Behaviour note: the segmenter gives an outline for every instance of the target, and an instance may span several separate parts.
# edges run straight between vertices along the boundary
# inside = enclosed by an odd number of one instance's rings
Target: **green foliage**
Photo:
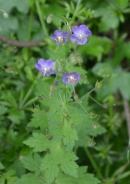
[[[16,175],[15,177],[14,174],[15,176],[15,171],[14,170],[10,170],[5,173],[3,173],[0,179],[0,183],[2,184],[6,184],[4,183],[7,182],[11,184],[14,184],[17,179]]]
[[[82,167],[78,168],[78,173],[79,177],[75,179],[76,178],[68,177],[69,176],[65,177],[67,176],[62,174],[62,172],[56,181],[56,184],[61,184],[59,183],[67,184],[65,183],[72,184],[89,184],[93,183],[97,184],[101,182],[97,179],[95,178],[94,178],[92,174],[90,174],[86,173],[87,167]]]
[[[38,184],[43,184],[44,182],[44,178],[43,180],[41,175],[41,178],[39,178],[35,175],[31,173],[24,175],[14,184],[23,184],[24,183],[33,184],[37,183]]]
[[[41,163],[41,157],[37,154],[33,155],[35,156],[27,155],[29,156],[24,156],[21,160],[21,161],[25,168],[31,171],[36,173],[37,174],[41,173],[40,172],[40,167],[39,167]]]
[[[96,184],[100,183],[105,184],[111,184],[120,183],[125,184],[130,182],[129,175],[130,175],[129,166],[126,162],[126,155],[129,162],[129,152],[127,131],[128,127],[125,124],[126,114],[124,100],[126,100],[129,108],[130,92],[129,82],[130,80],[129,67],[130,61],[129,24],[130,0],[122,0],[98,1],[82,0],[62,1],[25,0],[21,1],[13,0],[8,1],[0,0],[0,28],[1,34],[13,40],[25,41],[40,40],[44,40],[41,44],[35,47],[27,48],[17,48],[6,43],[0,43],[0,131],[0,184],[32,184],[36,183],[41,184],[67,184]],[[77,43],[71,43],[69,37],[66,44],[60,44],[56,46],[49,37],[56,30],[68,31],[71,33],[71,27],[82,24],[86,24],[92,32],[92,36],[88,38],[87,44],[77,47]],[[56,63],[57,76],[43,77],[35,70],[35,64],[39,58],[49,59],[53,59]],[[62,73],[76,72],[81,76],[77,86],[66,85],[62,83]],[[53,15],[51,24],[46,23],[46,19],[49,14]],[[89,172],[93,172],[96,177],[86,171],[87,167],[83,165],[88,165]],[[54,82],[58,82],[57,87]]]

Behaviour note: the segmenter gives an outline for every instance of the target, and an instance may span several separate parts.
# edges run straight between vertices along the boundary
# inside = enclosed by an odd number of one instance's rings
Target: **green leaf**
[[[106,10],[104,14],[101,19],[101,22],[99,24],[99,29],[101,32],[110,30],[112,28],[113,29],[117,28],[117,27],[119,24],[119,19],[117,13],[109,8],[107,9]],[[108,18],[109,16],[109,20]]]
[[[98,57],[96,58],[100,61],[102,57],[103,53],[104,54],[110,53],[109,52],[111,48],[112,41],[106,37],[93,36],[92,35],[89,39],[88,43],[82,48],[79,48],[81,54],[87,53],[87,55],[92,55],[90,56]]]
[[[50,87],[49,82],[48,84],[45,80],[45,78],[40,78],[42,79],[38,79],[36,82],[36,89],[35,93],[37,97],[41,96],[46,99],[48,96],[50,91]]]
[[[11,184],[15,184],[15,181],[18,179],[16,178],[18,177],[14,176],[15,172],[14,170],[10,170],[8,171],[3,174],[2,175],[0,178],[0,184],[4,184],[7,183]]]
[[[2,9],[8,12],[13,8],[16,7],[19,11],[23,13],[27,13],[29,8],[29,4],[27,0],[20,1],[14,0],[10,0],[9,2],[2,0],[0,0],[0,5],[1,9]]]
[[[2,115],[6,113],[7,109],[8,108],[4,106],[0,106],[0,115]]]
[[[6,19],[2,17],[0,17],[0,26],[2,31],[1,32],[5,34],[3,35],[7,34],[6,35],[10,33],[10,30],[16,30],[18,27],[18,22],[15,16],[10,16],[8,17],[10,18]]]
[[[4,165],[0,162],[0,169],[4,169]]]
[[[47,126],[48,126],[47,121],[47,119],[45,111],[41,110],[36,111],[38,112],[34,112],[33,117],[31,120],[31,122],[27,125],[30,127],[39,128],[39,126],[42,130],[46,130]]]
[[[74,153],[68,151],[61,147],[59,144],[55,143],[54,143],[53,147],[50,148],[49,154],[46,155],[42,162],[41,166],[41,170],[43,170],[45,174],[45,177],[48,182],[52,182],[53,181],[56,176],[57,178],[60,169],[67,175],[74,176],[72,177],[77,177],[77,169],[78,167],[76,163],[75,164],[75,160],[77,160],[77,158],[74,154]]]
[[[2,126],[4,125],[0,125],[0,139],[3,135],[4,134],[8,131],[7,130],[5,127]]]
[[[74,147],[76,139],[77,141],[78,139],[77,132],[76,131],[72,124],[69,123],[71,122],[65,121],[63,124],[62,128],[61,132],[62,130],[63,140],[64,145],[66,145],[70,150]]]
[[[57,176],[59,177],[57,178],[55,183],[58,184],[62,184],[60,183],[65,184],[99,184],[101,183],[98,179],[93,176],[93,174],[86,173],[87,167],[81,167],[79,168],[78,169],[78,178],[74,178],[70,176],[66,176],[65,174],[61,173]]]
[[[20,124],[20,120],[24,119],[25,116],[23,111],[21,111],[15,108],[13,108],[9,110],[9,114],[8,118],[14,123],[16,124]]]
[[[115,0],[118,4],[121,9],[122,7],[122,9],[126,7],[128,5],[128,1],[130,0]]]
[[[45,183],[43,179],[41,178],[43,177],[39,178],[37,177],[39,176],[34,175],[34,172],[33,174],[29,173],[29,174],[24,175],[14,184],[44,184]]]
[[[64,59],[69,55],[70,51],[69,47],[66,45],[64,44],[56,47],[58,48],[55,50],[49,50],[48,53],[51,59],[56,60],[60,60]]]
[[[106,77],[106,75],[111,75],[112,73],[112,68],[110,64],[106,63],[98,63],[92,68],[92,72],[96,75],[102,77]]]
[[[33,133],[33,137],[31,137],[27,140],[23,142],[25,144],[32,148],[34,148],[35,153],[36,152],[40,152],[48,150],[46,149],[50,147],[49,141],[43,134],[37,133]]]
[[[33,155],[35,156],[27,155],[29,156],[23,156],[21,160],[22,164],[23,162],[24,167],[30,171],[35,172],[37,174],[41,173],[40,172],[41,157],[37,154]]]

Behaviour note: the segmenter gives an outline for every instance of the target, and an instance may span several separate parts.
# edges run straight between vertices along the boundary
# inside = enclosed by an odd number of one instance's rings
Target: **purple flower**
[[[82,45],[86,43],[87,41],[87,37],[91,35],[92,33],[91,32],[86,25],[79,25],[81,26],[76,26],[72,28],[72,32],[75,33],[70,35],[70,39],[72,42],[76,42],[80,45]]]
[[[49,75],[54,74],[57,72],[51,69],[55,66],[55,62],[52,60],[45,60],[41,58],[42,59],[39,59],[37,64],[35,66],[36,69],[42,72],[40,73],[44,76],[51,76]]]
[[[54,42],[55,44],[66,43],[67,42],[67,38],[69,35],[69,33],[67,32],[63,32],[59,30],[56,30],[53,35],[50,36],[51,39],[55,41]]]
[[[79,73],[74,72],[72,73],[66,73],[62,75],[62,79],[63,83],[68,84],[72,84],[73,85],[77,83],[79,81],[80,77],[78,74]]]

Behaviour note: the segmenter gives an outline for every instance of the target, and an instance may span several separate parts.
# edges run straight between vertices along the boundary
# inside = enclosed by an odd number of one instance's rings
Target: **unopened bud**
[[[97,89],[101,87],[102,87],[103,83],[102,85],[102,81],[100,82],[97,81],[95,85],[96,90]]]
[[[78,63],[77,62],[77,59],[75,55],[73,54],[71,54],[69,58],[71,63],[74,64]]]
[[[98,115],[92,112],[90,112],[89,115],[89,119],[95,119],[99,116]]]
[[[89,139],[88,141],[88,145],[89,147],[93,147],[96,143],[93,139]]]
[[[49,25],[52,21],[52,14],[50,14],[47,18],[46,20]]]
[[[81,74],[80,76],[81,78],[84,82],[85,83],[87,83],[87,76],[85,74]]]
[[[76,93],[75,92],[73,96],[75,101],[75,102],[80,103],[82,103],[82,101],[81,101]]]
[[[51,96],[53,90],[55,86],[55,84],[51,84],[50,87],[49,97],[50,96]]]
[[[79,99],[77,94],[75,92],[73,96],[75,101],[78,101]]]
[[[9,17],[7,12],[4,11],[3,14],[4,18],[8,18]]]
[[[97,122],[94,122],[92,126],[94,128],[92,129],[97,129],[99,125]]]
[[[80,55],[76,55],[76,58],[78,62],[78,63],[80,67],[83,62],[82,57]]]

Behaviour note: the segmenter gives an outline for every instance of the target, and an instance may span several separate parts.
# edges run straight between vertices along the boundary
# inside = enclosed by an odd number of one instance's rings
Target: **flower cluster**
[[[92,34],[91,32],[86,25],[82,25],[78,26],[74,26],[72,29],[72,32],[74,33],[70,34],[67,32],[63,32],[60,30],[56,30],[53,35],[50,36],[51,39],[55,41],[54,42],[55,44],[66,43],[67,41],[67,37],[71,36],[70,37],[70,39],[72,42],[76,42],[80,45],[86,44],[87,40],[87,37],[91,35]]]
[[[72,29],[72,34],[70,34],[67,32],[63,32],[60,30],[56,30],[53,35],[50,36],[51,39],[55,41],[53,42],[57,45],[61,43],[65,43],[67,42],[67,38],[70,37],[70,39],[72,42],[76,42],[80,45],[86,44],[87,42],[87,37],[91,35],[91,32],[86,25],[82,25],[78,26],[74,26]],[[41,75],[46,76],[50,76],[52,74],[56,74],[56,70],[53,70],[55,66],[55,62],[52,60],[45,60],[41,58],[40,60],[39,58],[37,65],[36,63],[35,68],[41,72]],[[68,84],[74,85],[79,81],[80,77],[80,75],[78,73],[74,72],[70,73],[65,73],[62,75],[62,79],[63,83]],[[58,84],[59,83],[55,84],[58,85]]]

